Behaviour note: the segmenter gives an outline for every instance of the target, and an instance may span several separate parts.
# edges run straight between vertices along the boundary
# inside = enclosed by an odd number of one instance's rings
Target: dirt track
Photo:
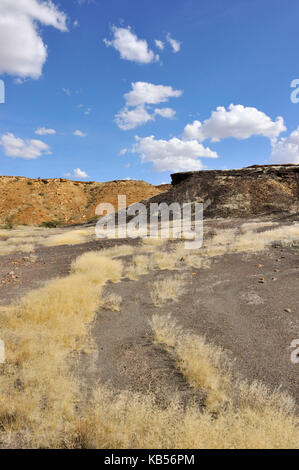
[[[299,401],[298,378],[299,364],[293,364],[290,359],[292,339],[299,338],[299,291],[298,287],[299,273],[299,248],[284,248],[277,246],[258,254],[233,254],[215,258],[210,269],[185,268],[183,272],[188,282],[186,290],[178,303],[169,303],[161,308],[154,307],[150,295],[151,284],[154,279],[173,274],[167,271],[153,271],[136,281],[123,280],[120,284],[108,284],[105,291],[120,294],[123,300],[120,312],[99,311],[92,331],[98,345],[98,353],[91,355],[83,355],[79,370],[89,384],[100,378],[102,382],[111,382],[116,389],[130,388],[143,392],[151,390],[156,393],[158,400],[163,401],[177,388],[188,396],[194,393],[174,367],[172,358],[164,351],[153,343],[148,322],[153,313],[172,313],[183,327],[201,335],[206,335],[208,340],[224,348],[235,362],[235,368],[244,378],[261,380],[273,388],[279,386],[288,391]],[[37,261],[32,262],[24,256],[8,256],[0,258],[0,297],[2,305],[7,304],[48,279],[68,274],[71,261],[85,251],[98,249],[123,241],[106,241],[74,246],[64,246],[53,248],[41,248],[36,250]],[[264,277],[264,283],[259,282],[259,277]]]

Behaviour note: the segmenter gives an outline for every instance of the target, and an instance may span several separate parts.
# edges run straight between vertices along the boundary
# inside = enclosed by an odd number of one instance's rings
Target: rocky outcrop
[[[268,165],[260,166],[256,165],[247,168],[232,170],[211,170],[177,173],[172,175],[172,187],[169,191],[151,198],[149,202],[165,202],[169,204],[173,202],[201,202],[205,203],[205,217],[247,217],[280,213],[290,214],[299,212],[299,165]]]

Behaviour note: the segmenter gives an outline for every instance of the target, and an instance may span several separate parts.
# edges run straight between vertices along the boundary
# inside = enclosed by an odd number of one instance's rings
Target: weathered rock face
[[[299,165],[267,165],[263,166],[254,166],[236,170],[212,170],[178,173],[172,175],[172,187],[169,191],[151,198],[150,202],[165,202],[169,204],[173,202],[203,202],[205,209],[204,213],[206,217],[244,217],[280,213],[290,214],[299,212]]]

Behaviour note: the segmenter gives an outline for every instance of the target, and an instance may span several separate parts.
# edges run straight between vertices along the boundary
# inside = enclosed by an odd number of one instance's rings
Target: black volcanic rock
[[[165,202],[169,204],[176,202],[180,203],[195,202],[203,202],[205,209],[203,214],[207,217],[247,217],[279,213],[292,214],[299,212],[299,165],[268,165],[260,166],[256,165],[247,168],[232,170],[211,170],[177,173],[171,175],[172,181],[172,188],[168,191],[160,194],[146,201],[146,204]]]

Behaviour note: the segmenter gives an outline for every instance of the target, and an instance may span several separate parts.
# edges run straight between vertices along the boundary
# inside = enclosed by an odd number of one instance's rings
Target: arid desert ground
[[[185,250],[183,240],[143,239],[96,240],[94,225],[52,229],[22,226],[1,231],[0,261],[1,335],[6,347],[6,362],[0,365],[1,394],[0,439],[1,447],[124,448],[292,448],[298,447],[298,364],[291,361],[292,343],[298,336],[299,219],[293,216],[246,219],[205,219],[204,224],[204,244],[198,250]]]

